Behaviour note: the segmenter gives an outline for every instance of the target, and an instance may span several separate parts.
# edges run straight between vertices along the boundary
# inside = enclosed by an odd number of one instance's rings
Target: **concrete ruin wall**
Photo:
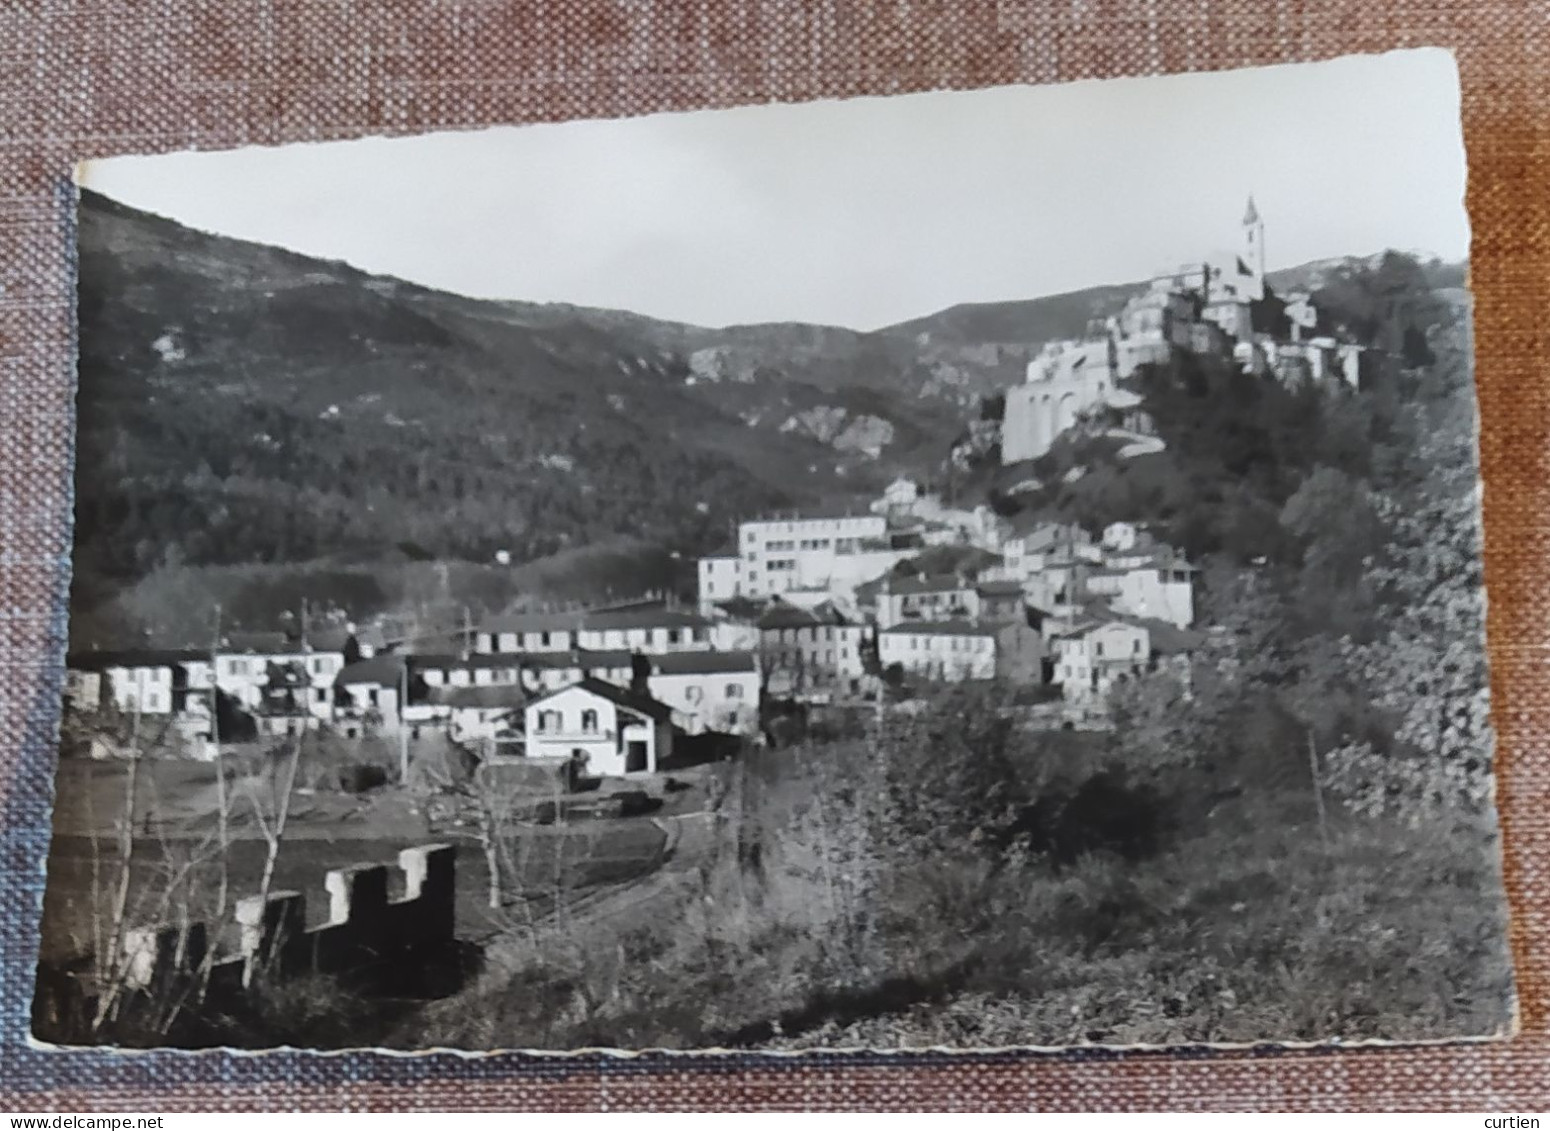
[[[405,894],[390,900],[390,865],[357,865],[325,873],[329,917],[320,924],[308,926],[307,899],[302,893],[282,890],[238,900],[231,923],[147,927],[128,930],[124,943],[126,988],[158,995],[201,969],[212,945],[219,948],[211,965],[211,989],[234,989],[250,985],[259,974],[284,978],[312,973],[348,975],[368,971],[381,975],[450,949],[454,943],[455,846],[438,844],[403,849],[397,857]]]

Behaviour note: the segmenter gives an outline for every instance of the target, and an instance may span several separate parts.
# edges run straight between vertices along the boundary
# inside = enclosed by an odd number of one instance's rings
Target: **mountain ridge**
[[[1116,284],[1041,298],[963,304],[872,332],[783,321],[714,328],[577,305],[471,298],[254,242],[205,233],[83,190],[80,211],[80,360],[77,570],[123,581],[145,576],[169,559],[191,564],[373,559],[409,548],[414,557],[488,562],[501,551],[514,561],[532,560],[596,541],[641,537],[689,557],[722,540],[733,522],[753,511],[840,500],[860,504],[897,473],[935,482],[982,398],[1021,380],[1028,357],[1048,338],[1080,336],[1091,319],[1116,310],[1137,284]]]

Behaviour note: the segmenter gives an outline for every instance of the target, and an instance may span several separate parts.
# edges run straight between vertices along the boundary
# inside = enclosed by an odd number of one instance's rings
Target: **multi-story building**
[[[701,558],[698,564],[698,601],[701,614],[709,617],[715,608],[722,603],[734,600],[744,595],[739,584],[741,575],[741,560],[735,553]]]
[[[124,714],[171,715],[175,709],[175,689],[189,687],[188,667],[194,664],[207,679],[208,657],[190,651],[146,650],[87,653],[72,656],[69,661],[66,691],[73,709],[89,712],[111,707]]]
[[[649,608],[586,610],[551,613],[515,613],[488,619],[473,633],[474,651],[485,654],[566,652],[574,650],[636,650],[653,653],[704,650],[715,647],[716,622],[695,612],[657,607]]]
[[[761,640],[760,655],[764,675],[771,689],[782,693],[833,690],[855,693],[860,692],[867,669],[868,648],[872,647],[867,626],[851,619],[832,607],[806,609],[776,603],[760,621]]]
[[[1104,696],[1117,680],[1136,677],[1147,671],[1151,663],[1150,635],[1145,627],[1119,620],[1094,619],[1057,627],[1051,635],[1054,666],[1053,679],[1060,685],[1063,697],[1072,702],[1087,701]]]
[[[1043,683],[1044,642],[1039,631],[1024,622],[989,623],[962,621],[906,622],[878,631],[878,658],[885,672],[895,665],[913,676],[949,682],[998,679],[1021,684]]]
[[[698,650],[650,654],[620,650],[575,650],[568,652],[545,652],[526,655],[475,655],[467,658],[408,656],[410,703],[404,714],[405,722],[428,723],[447,717],[455,727],[460,717],[470,725],[468,711],[477,709],[489,712],[515,695],[524,701],[562,689],[587,678],[624,688],[643,686],[648,694],[674,708],[674,723],[686,733],[750,733],[757,725],[760,696],[759,668],[753,651]],[[422,701],[427,705],[462,709],[463,714],[419,710]],[[463,695],[461,692],[489,690],[487,695]]]
[[[427,698],[437,708],[436,717],[445,721],[447,735],[455,742],[468,746],[480,746],[493,749],[521,741],[524,711],[529,697],[520,687],[509,684],[472,686],[443,686],[435,689]]]
[[[1001,565],[982,573],[982,579],[1029,581],[1054,562],[1069,559],[1097,562],[1102,560],[1102,552],[1086,531],[1077,525],[1036,520],[1032,522],[1014,523],[1000,543]]]
[[[466,655],[436,654],[415,654],[404,657],[409,665],[411,680],[416,677],[428,687],[465,687],[520,684],[524,658],[520,655],[473,653]]]
[[[1140,618],[1155,618],[1181,629],[1190,627],[1194,622],[1194,580],[1198,571],[1183,560],[1160,552],[1147,561],[1130,567],[1119,576],[1118,591],[1110,603],[1117,610]]]
[[[694,735],[710,732],[729,734],[752,734],[758,730],[761,679],[756,657],[748,652],[701,652],[667,654],[650,657],[646,688],[652,698],[673,708],[673,724],[686,734]]]
[[[885,629],[909,621],[945,621],[957,619],[974,619],[978,618],[980,600],[976,584],[964,575],[946,575],[903,577],[885,576],[877,593],[876,616],[878,626]]]
[[[203,759],[213,757],[216,710],[213,670],[209,654],[191,651],[142,649],[130,651],[85,653],[71,656],[67,663],[65,697],[67,711],[88,715],[106,710],[154,721],[154,725],[139,730],[141,741],[168,753],[174,745],[182,755]],[[93,750],[104,755],[116,754],[109,743]]]
[[[332,691],[337,675],[345,665],[343,650],[314,648],[307,641],[275,633],[230,638],[215,653],[215,679],[217,687],[246,711],[257,713],[264,703],[273,679],[280,679],[293,694],[300,714],[314,721],[328,720],[332,714]]]
[[[976,624],[966,620],[937,622],[906,622],[878,632],[879,661],[884,671],[896,665],[912,675],[944,681],[989,680],[996,676],[996,630],[994,626]]]
[[[398,732],[404,721],[403,710],[409,675],[404,656],[381,655],[344,666],[335,676],[333,720],[334,727],[348,737],[361,737],[369,734]]]
[[[1023,585],[1017,581],[1007,580],[987,580],[978,583],[974,586],[976,618],[989,623],[1006,622],[1011,623],[1020,622],[1026,624],[1028,619],[1028,607]]]
[[[882,575],[906,555],[906,551],[895,547],[885,514],[794,514],[745,522],[740,525],[736,555],[705,558],[698,565],[701,609],[734,598],[762,599],[795,591],[842,593]]]

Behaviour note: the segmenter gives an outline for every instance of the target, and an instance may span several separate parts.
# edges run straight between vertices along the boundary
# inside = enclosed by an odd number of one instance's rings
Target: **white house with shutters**
[[[672,753],[672,708],[652,698],[636,694],[600,679],[586,678],[575,684],[530,701],[525,709],[525,749],[528,759],[567,759],[582,756],[588,773],[609,776],[651,773]]]

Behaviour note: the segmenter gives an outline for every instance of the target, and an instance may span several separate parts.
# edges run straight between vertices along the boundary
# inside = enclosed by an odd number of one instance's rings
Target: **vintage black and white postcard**
[[[47,1044],[259,1048],[808,1050],[1405,1041],[1492,1037],[1513,1030],[1514,1000],[1493,797],[1459,93],[1451,55],[1425,50],[1265,70],[827,102],[291,147],[105,160],[79,169],[79,405],[70,644],[33,1035]]]

